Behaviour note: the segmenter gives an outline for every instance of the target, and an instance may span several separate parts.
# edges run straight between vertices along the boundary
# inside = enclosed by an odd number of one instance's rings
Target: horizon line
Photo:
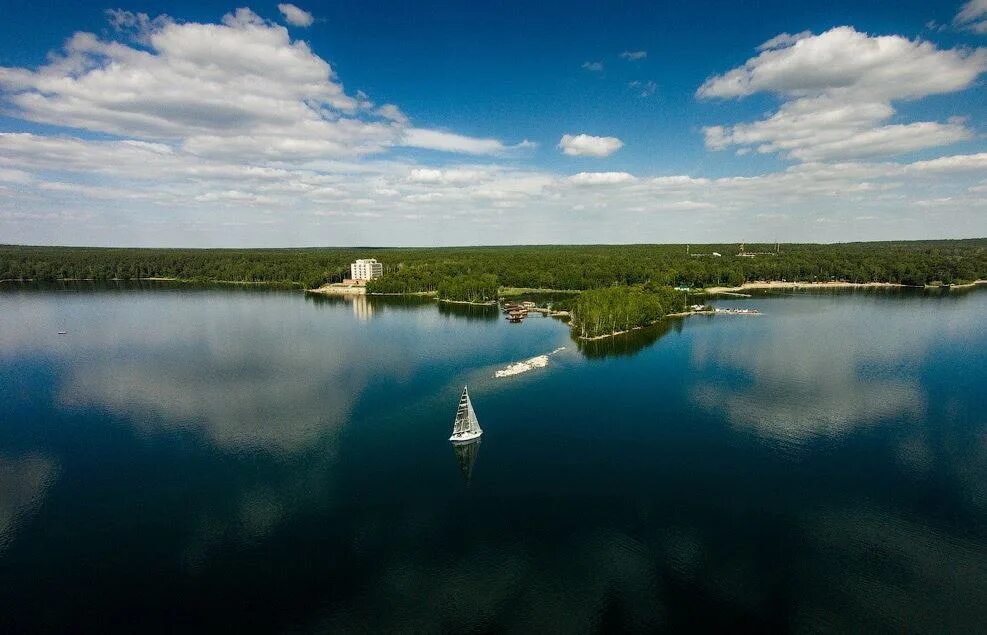
[[[495,244],[421,245],[363,245],[251,246],[184,246],[164,245],[154,246],[132,245],[88,245],[0,243],[0,248],[100,249],[193,250],[312,250],[320,249],[345,250],[454,249],[475,249],[541,247],[620,247],[643,246],[680,246],[765,245],[782,245],[799,246],[812,245],[829,246],[838,245],[973,241],[987,240],[987,236],[955,238],[922,238],[866,240],[853,240],[830,242],[796,242],[753,240],[739,240],[715,242],[675,242],[663,243],[655,242],[611,243],[529,243]]]

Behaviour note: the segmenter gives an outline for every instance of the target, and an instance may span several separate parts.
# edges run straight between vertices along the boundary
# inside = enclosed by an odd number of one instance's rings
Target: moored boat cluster
[[[512,323],[521,323],[531,309],[534,309],[536,306],[534,302],[526,301],[524,302],[508,302],[504,303],[502,308],[506,319]]]

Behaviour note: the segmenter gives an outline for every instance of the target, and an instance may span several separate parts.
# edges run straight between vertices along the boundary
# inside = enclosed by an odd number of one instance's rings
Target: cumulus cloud
[[[647,58],[647,51],[642,50],[636,51],[630,51],[626,50],[620,54],[620,58],[630,61],[635,61]]]
[[[582,64],[582,68],[589,71],[594,72],[598,72],[603,71],[604,67],[602,62],[591,62],[587,61]]]
[[[396,105],[387,104],[374,111],[370,99],[364,93],[348,94],[330,64],[314,53],[304,41],[293,41],[285,27],[265,21],[249,9],[242,8],[223,17],[221,23],[201,24],[114,10],[107,15],[117,31],[131,33],[142,45],[137,47],[82,32],[72,35],[60,53],[50,54],[48,63],[36,70],[0,66],[0,91],[20,118],[37,122],[169,144],[203,157],[255,157],[268,160],[303,160],[374,153],[402,143],[409,120]],[[500,150],[502,145],[495,140],[460,137],[459,142],[442,144],[448,151],[475,153]],[[416,130],[411,139],[428,134]]]
[[[525,140],[517,144],[509,146],[496,139],[470,137],[453,133],[434,130],[412,128],[406,130],[401,141],[402,145],[425,149],[481,155],[488,154],[503,154],[509,151],[535,147],[532,142]]]
[[[861,215],[874,218],[860,238],[920,237],[948,226],[961,235],[982,235],[987,229],[983,208],[973,204],[987,168],[987,153],[962,154],[908,163],[880,162],[800,163],[782,171],[753,176],[710,178],[681,174],[648,177],[622,172],[583,172],[569,176],[490,163],[434,166],[398,161],[315,161],[302,164],[246,165],[234,158],[205,158],[163,144],[134,141],[90,140],[19,133],[0,133],[0,165],[4,202],[0,209],[0,232],[11,242],[101,242],[108,234],[125,243],[208,245],[241,237],[258,243],[257,227],[263,227],[263,244],[297,243],[299,236],[315,236],[313,243],[359,244],[376,243],[429,244],[439,235],[446,244],[486,242],[550,242],[562,234],[572,241],[639,242],[643,235],[662,231],[663,240],[728,240],[741,233],[764,231],[783,240],[845,240],[846,224]],[[823,218],[830,222],[806,235],[805,222]],[[590,225],[573,224],[571,210],[579,207]],[[613,214],[634,213],[628,222],[610,223]],[[933,209],[915,202],[935,199],[943,201]],[[387,220],[367,227],[366,217]]]
[[[582,186],[615,185],[624,184],[632,182],[636,180],[634,176],[625,172],[581,172],[568,178],[568,181],[573,184]]]
[[[407,181],[417,183],[441,184],[446,185],[453,184],[476,183],[486,179],[489,175],[488,171],[477,169],[444,169],[416,168],[411,170]]]
[[[759,47],[760,53],[742,66],[707,80],[697,91],[698,98],[741,98],[761,92],[776,94],[784,100],[778,111],[759,121],[728,126],[711,126],[704,129],[707,146],[715,150],[735,146],[764,153],[779,152],[799,160],[827,160],[891,155],[953,143],[973,135],[962,121],[887,124],[895,112],[892,102],[958,91],[969,87],[987,68],[987,50],[939,50],[932,43],[895,36],[869,36],[850,27],[837,27],[819,35],[780,35]]]
[[[558,145],[565,155],[578,156],[607,157],[622,148],[624,144],[619,138],[613,137],[592,136],[585,134],[572,135],[564,133]]]
[[[700,97],[743,97],[759,92],[770,92],[797,97],[824,93],[855,97],[862,94],[879,99],[912,99],[929,95],[953,92],[967,87],[987,66],[987,51],[983,50],[939,50],[932,43],[895,36],[871,36],[849,27],[837,27],[818,35],[802,37],[788,47],[767,49],[740,67],[706,81],[697,92]]]
[[[116,13],[115,24],[151,29],[144,34],[149,50],[136,49],[118,42],[101,40],[91,33],[76,33],[66,43],[64,51],[38,70],[0,67],[0,86],[21,117],[38,122],[132,137],[185,143],[201,152],[222,151],[227,143],[236,153],[253,147],[265,153],[342,154],[373,151],[393,142],[395,131],[385,123],[356,118],[357,100],[346,94],[330,65],[314,54],[304,42],[292,42],[285,28],[267,23],[247,8],[225,16],[221,24],[178,23],[169,19],[154,22],[133,14]]]
[[[762,230],[782,239],[845,240],[846,223],[869,217],[863,238],[925,237],[930,234],[985,235],[987,227],[981,200],[987,154],[960,154],[904,164],[866,158],[970,134],[961,119],[938,122],[891,122],[893,99],[912,98],[964,84],[956,73],[978,59],[979,51],[927,51],[940,64],[926,70],[939,76],[916,88],[917,77],[894,75],[894,93],[882,86],[881,73],[864,65],[843,84],[805,77],[804,86],[766,82],[756,63],[746,86],[782,97],[778,113],[759,121],[706,129],[709,146],[782,152],[805,161],[788,169],[752,176],[712,178],[674,173],[660,176],[622,172],[559,173],[523,165],[530,142],[512,143],[415,125],[397,104],[375,105],[369,94],[345,90],[334,69],[303,42],[291,40],[286,29],[242,8],[211,25],[123,12],[110,13],[111,37],[77,33],[40,68],[0,68],[0,87],[8,115],[57,126],[42,133],[0,133],[0,234],[9,242],[210,246],[220,244],[468,244],[498,242],[634,242],[652,234],[664,240],[721,240]],[[622,145],[618,138],[568,134],[558,143],[561,151],[579,156],[607,156]],[[778,39],[758,55],[792,55],[819,36]],[[448,156],[388,150],[400,146],[452,153]],[[879,99],[864,99],[866,83],[873,83]],[[806,221],[825,219],[806,235]]]
[[[977,33],[987,33],[987,0],[968,0],[961,8],[954,19],[954,24]]]
[[[314,19],[312,14],[300,8],[293,4],[287,3],[280,3],[277,7],[286,22],[291,25],[301,27],[307,27],[314,23]]]
[[[359,244],[389,240],[405,244],[427,244],[440,234],[444,243],[544,241],[559,235],[586,241],[640,241],[642,232],[665,231],[666,240],[697,240],[695,231],[715,243],[761,226],[782,239],[845,239],[845,227],[835,221],[867,216],[877,218],[863,237],[922,236],[946,226],[963,235],[982,235],[987,229],[981,207],[971,204],[987,170],[987,153],[962,154],[908,163],[880,162],[800,163],[786,170],[754,176],[710,178],[680,173],[648,178],[624,172],[585,172],[569,176],[493,163],[433,166],[399,161],[315,161],[298,164],[246,165],[234,158],[205,158],[158,143],[49,137],[24,133],[4,133],[0,135],[0,168],[6,189],[0,216],[0,232],[12,242],[94,242],[105,239],[107,223],[125,228],[139,239],[160,241],[163,234],[175,236],[173,244],[215,245],[215,237],[246,236],[257,242],[256,227],[263,227],[264,244],[286,244],[301,235],[319,236],[320,224],[333,229],[324,242]],[[578,205],[592,215],[633,211],[641,226],[619,223],[580,227],[571,224],[571,210]],[[824,231],[804,232],[806,213],[831,220]],[[933,215],[913,202],[942,198]],[[358,220],[371,217],[388,221],[370,228]],[[673,218],[682,225],[671,233],[661,223]],[[54,208],[63,216],[58,223],[47,222]],[[909,217],[908,208],[925,211]],[[423,216],[409,225],[408,215]]]

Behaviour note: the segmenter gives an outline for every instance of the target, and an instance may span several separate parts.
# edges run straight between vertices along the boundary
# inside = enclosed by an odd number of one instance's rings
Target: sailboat
[[[468,388],[464,387],[459,403],[454,423],[453,432],[449,440],[455,444],[464,444],[477,440],[481,436],[483,431],[480,427],[471,403],[468,392]]]

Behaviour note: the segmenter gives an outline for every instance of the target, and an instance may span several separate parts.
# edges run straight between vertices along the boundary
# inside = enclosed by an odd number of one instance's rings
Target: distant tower
[[[687,245],[687,255],[690,255],[690,245]]]

